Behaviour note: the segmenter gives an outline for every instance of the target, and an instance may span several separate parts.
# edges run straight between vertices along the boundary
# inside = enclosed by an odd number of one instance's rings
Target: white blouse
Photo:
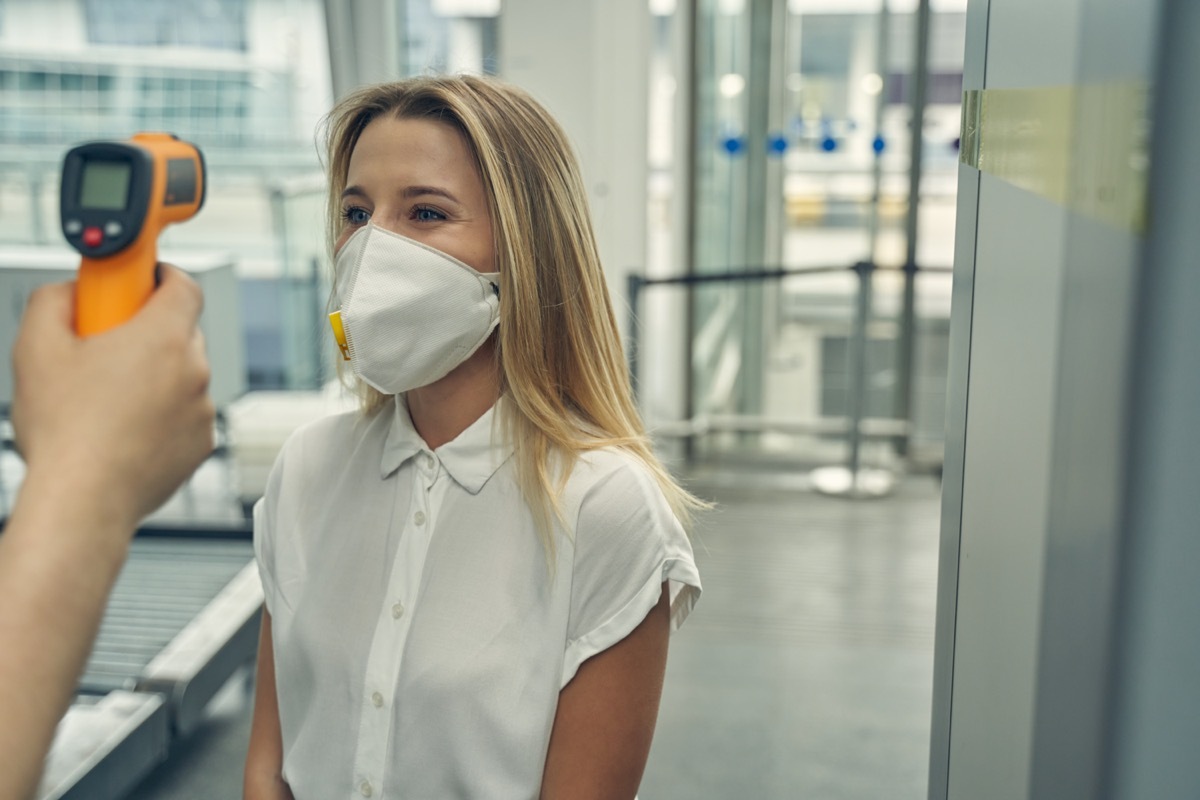
[[[654,479],[635,457],[612,448],[585,454],[570,475],[562,500],[564,519],[575,523],[570,534],[556,524],[557,566],[551,575],[530,510],[518,489],[511,447],[493,435],[494,408],[454,440],[432,452],[417,434],[402,400],[367,419],[353,412],[322,419],[298,431],[285,444],[254,513],[256,553],[272,624],[284,774],[297,800],[358,799],[537,798],[559,694],[582,662],[628,635],[658,602],[663,581],[669,581],[673,631],[692,609],[701,589],[690,544]]]

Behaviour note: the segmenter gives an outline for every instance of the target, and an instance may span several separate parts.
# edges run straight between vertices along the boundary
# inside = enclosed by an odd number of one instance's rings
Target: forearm
[[[0,772],[0,800],[28,797],[35,789],[57,724],[68,705],[104,612],[107,596],[124,562],[133,523],[107,507],[105,499],[89,500],[87,494],[64,498],[54,478],[31,473],[27,477],[0,541],[0,707],[5,724],[0,727],[0,763],[7,765]]]
[[[626,638],[584,662],[560,694],[548,749],[540,800],[608,800],[635,797],[648,758],[660,701],[666,663],[670,622],[669,586],[664,582],[659,602]]]
[[[273,773],[258,771],[253,773],[248,765],[243,788],[243,800],[295,800],[289,786],[277,772]]]
[[[272,623],[271,614],[264,607],[260,631],[260,637],[256,667],[256,682],[253,717],[244,773],[244,800],[294,800],[293,794],[282,773],[283,749],[275,680]]]

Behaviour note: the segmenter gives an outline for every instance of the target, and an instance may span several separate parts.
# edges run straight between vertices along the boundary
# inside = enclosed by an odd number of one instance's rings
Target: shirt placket
[[[364,674],[360,727],[356,751],[353,797],[385,798],[385,772],[389,739],[394,719],[394,695],[416,604],[433,523],[432,488],[437,478],[439,466],[436,457],[430,451],[422,450],[415,457],[409,470],[411,485],[410,499],[406,508],[401,508],[400,492],[393,513],[403,526],[385,594],[382,600]]]

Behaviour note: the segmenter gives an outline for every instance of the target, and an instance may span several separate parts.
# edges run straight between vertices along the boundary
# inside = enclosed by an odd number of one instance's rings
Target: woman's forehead
[[[453,174],[457,173],[472,174],[476,171],[475,160],[465,137],[458,129],[449,124],[428,118],[398,118],[394,116],[376,118],[364,128],[352,150],[349,167],[352,174],[356,168],[374,171],[388,167],[423,168]]]
[[[430,182],[436,179],[460,185],[480,183],[479,169],[465,137],[455,127],[436,120],[399,118],[385,116],[370,122],[362,131],[350,155],[347,182],[355,184],[376,179]]]

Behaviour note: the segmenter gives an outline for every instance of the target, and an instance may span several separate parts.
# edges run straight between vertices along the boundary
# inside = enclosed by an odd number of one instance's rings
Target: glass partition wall
[[[858,403],[864,458],[885,465],[898,463],[897,454],[931,465],[940,461],[941,411],[949,298],[965,2],[934,2],[929,18],[920,186],[914,255],[908,256],[913,75],[920,43],[918,0],[701,0],[694,4],[692,230],[692,274],[724,279],[696,285],[662,286],[654,291],[688,293],[691,305],[688,424],[678,427],[691,457],[701,463],[790,463],[802,469],[847,459],[848,418]],[[912,280],[911,377],[904,381],[905,282]],[[864,281],[871,296],[864,337],[857,346],[854,333]],[[780,279],[754,278],[763,271],[787,270]]]

